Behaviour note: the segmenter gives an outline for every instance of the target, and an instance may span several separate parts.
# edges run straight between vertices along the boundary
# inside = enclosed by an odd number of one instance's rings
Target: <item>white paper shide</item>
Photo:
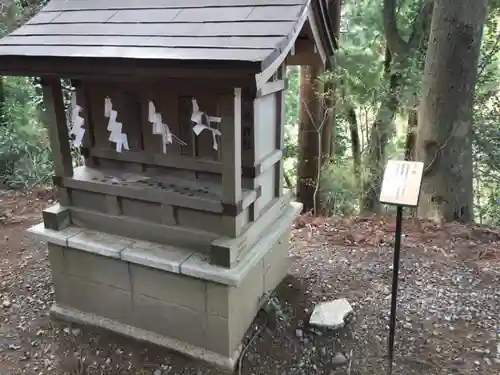
[[[194,97],[192,100],[192,112],[191,121],[196,124],[193,126],[193,130],[196,135],[199,136],[203,130],[207,129],[207,130],[212,132],[213,144],[213,149],[218,150],[217,136],[221,136],[222,134],[219,130],[210,126],[211,123],[221,123],[221,117],[210,116],[201,111],[197,101]],[[205,123],[203,123],[203,119],[205,119]]]
[[[81,108],[77,103],[76,96],[76,92],[73,92],[71,102],[71,122],[72,126],[69,134],[76,136],[75,137],[72,143],[74,147],[81,147],[83,138],[85,133],[85,129],[83,128],[84,124],[84,118],[79,115],[82,110],[82,106]]]
[[[105,100],[104,111],[104,116],[109,119],[107,129],[110,132],[109,141],[116,144],[116,151],[121,153],[123,149],[129,150],[128,138],[126,134],[122,132],[123,124],[117,121],[117,116],[118,114],[116,110],[113,110],[112,102],[110,98],[106,96]]]
[[[148,119],[153,125],[153,134],[161,135],[162,139],[163,153],[167,153],[167,144],[172,144],[174,139],[180,144],[185,146],[188,145],[172,133],[168,125],[165,123],[161,114],[157,112],[154,103],[151,101],[149,101],[148,106]]]

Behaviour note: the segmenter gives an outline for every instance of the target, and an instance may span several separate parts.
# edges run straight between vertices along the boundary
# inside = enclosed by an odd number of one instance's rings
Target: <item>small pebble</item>
[[[8,308],[11,307],[11,302],[8,300],[4,300],[2,303],[2,307],[4,308]]]

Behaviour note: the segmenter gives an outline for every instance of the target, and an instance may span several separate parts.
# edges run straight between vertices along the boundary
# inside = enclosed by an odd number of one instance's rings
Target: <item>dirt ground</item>
[[[249,330],[241,368],[236,373],[240,375],[338,375],[343,374],[374,375],[387,374],[387,349],[394,222],[392,218],[377,217],[353,220],[333,218],[327,220],[304,217],[297,220],[290,251],[294,261],[287,277],[266,309],[260,313]],[[476,226],[467,227],[455,224],[440,228],[428,223],[407,220],[404,224],[405,234],[403,245],[398,313],[395,374],[471,374],[500,375],[500,230]],[[88,374],[219,375],[220,371],[156,347],[136,342],[101,330],[50,321],[47,314],[54,297],[45,244],[35,242],[23,233],[27,227],[40,221],[40,210],[54,201],[52,193],[39,190],[27,195],[0,190],[0,374]],[[343,330],[336,332],[317,331],[306,325],[312,310],[318,302],[344,297],[350,301],[354,309],[354,319]]]

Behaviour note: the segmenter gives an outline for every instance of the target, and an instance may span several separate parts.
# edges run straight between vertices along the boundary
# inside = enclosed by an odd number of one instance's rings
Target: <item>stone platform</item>
[[[46,229],[43,223],[28,229],[30,233],[47,242],[57,303],[52,308],[52,314],[58,318],[101,327],[118,333],[166,347],[198,359],[209,362],[226,370],[232,370],[240,353],[241,341],[259,309],[264,295],[274,290],[284,277],[289,266],[288,255],[288,244],[292,222],[302,209],[299,203],[291,203],[282,215],[263,234],[258,242],[235,267],[230,269],[210,264],[209,256],[187,250],[71,226],[60,231]]]

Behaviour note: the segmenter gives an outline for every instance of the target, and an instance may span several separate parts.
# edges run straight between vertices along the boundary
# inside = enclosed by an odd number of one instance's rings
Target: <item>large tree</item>
[[[316,66],[302,66],[300,82],[300,96],[298,157],[297,180],[297,197],[302,204],[304,212],[316,210],[315,214],[320,214],[321,205],[320,192],[321,171],[327,166],[334,152],[335,106],[336,108],[335,85],[334,79],[328,79],[323,69]],[[341,0],[328,0],[328,11],[335,38],[338,42],[340,34]],[[327,69],[331,70],[335,69],[334,59],[328,59]]]
[[[419,216],[446,222],[454,221],[468,222],[473,220],[472,111],[483,28],[486,17],[488,0],[436,0],[432,20],[421,93],[421,101],[419,109],[418,132],[415,147],[416,158],[425,162],[424,178],[419,209]]]
[[[419,0],[412,2],[417,9],[412,18],[409,36],[404,37],[397,23],[397,17],[398,9],[402,3],[395,0],[383,0],[383,21],[386,43],[384,65],[384,73],[379,107],[374,121],[371,127],[366,162],[367,168],[370,176],[363,189],[363,195],[361,201],[361,212],[366,213],[378,213],[380,206],[378,200],[381,184],[383,170],[387,157],[387,146],[395,131],[394,122],[396,115],[399,110],[404,92],[409,89],[409,81],[408,72],[413,61],[418,55],[422,43],[428,33],[428,21],[432,13],[434,0]]]

